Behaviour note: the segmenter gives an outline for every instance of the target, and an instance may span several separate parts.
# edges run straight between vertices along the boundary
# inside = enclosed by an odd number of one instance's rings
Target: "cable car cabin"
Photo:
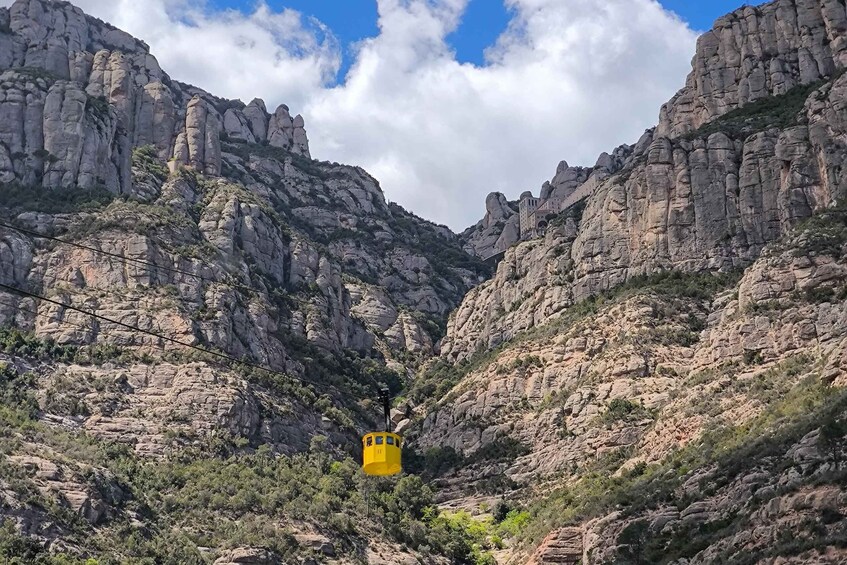
[[[402,472],[401,457],[401,448],[402,438],[397,434],[390,432],[391,426],[390,415],[389,390],[383,387],[380,392],[379,398],[382,403],[384,411],[385,431],[368,433],[362,438],[363,446],[363,463],[362,467],[365,474],[373,476],[390,476]]]
[[[388,476],[400,473],[402,469],[401,460],[401,436],[388,432],[374,432],[363,436],[363,470],[367,475],[378,476]]]

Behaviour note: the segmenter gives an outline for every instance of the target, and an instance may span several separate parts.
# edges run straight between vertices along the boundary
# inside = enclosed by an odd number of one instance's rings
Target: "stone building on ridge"
[[[531,239],[543,236],[551,219],[561,212],[564,200],[556,197],[542,198],[536,198],[530,191],[526,191],[521,195],[519,203],[520,235],[522,240]]]

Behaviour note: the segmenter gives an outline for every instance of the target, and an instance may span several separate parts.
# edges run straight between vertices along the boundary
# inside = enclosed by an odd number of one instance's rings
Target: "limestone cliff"
[[[442,350],[458,359],[466,358],[480,346],[489,347],[588,296],[613,287],[637,275],[668,269],[690,270],[738,268],[752,263],[767,243],[774,241],[803,219],[834,204],[846,194],[840,166],[847,152],[843,139],[845,116],[840,101],[847,92],[847,78],[841,76],[771,100],[773,106],[749,106],[744,113],[729,114],[686,136],[671,138],[650,131],[640,140],[621,171],[596,184],[585,201],[584,210],[570,209],[560,218],[558,227],[549,231],[544,239],[523,243],[509,249],[494,279],[472,291],[452,317]]]
[[[659,136],[675,137],[692,131],[715,118],[750,102],[770,96],[784,94],[794,87],[832,76],[845,65],[845,34],[847,23],[844,4],[837,0],[776,0],[759,6],[746,6],[717,20],[713,29],[699,38],[691,72],[683,89],[662,108],[658,131]]]
[[[685,88],[662,108],[659,126],[583,168],[561,162],[539,196],[571,202],[538,239],[520,241],[520,214],[504,194],[488,195],[485,218],[459,236],[387,202],[377,181],[360,168],[311,159],[303,120],[283,104],[271,113],[262,100],[229,101],[167,77],[145,44],[63,2],[22,0],[0,11],[0,251],[0,482],[0,556],[35,561],[81,562],[97,556],[120,562],[202,563],[527,563],[843,563],[847,504],[843,487],[847,406],[847,219],[843,165],[847,155],[847,77],[842,74],[847,8],[840,0],[781,0],[735,11],[702,38]],[[383,383],[407,398],[392,411],[392,422],[404,430],[406,477],[370,482],[357,470],[358,432],[380,418],[371,398]],[[481,259],[504,254],[493,277]]]
[[[475,225],[470,227],[460,236],[467,251],[483,258],[489,257],[503,252],[519,240],[520,236],[519,225],[519,217],[517,211],[508,201],[502,193],[495,192],[488,195],[486,199],[486,216]]]
[[[662,108],[659,123],[632,146],[602,157],[591,170],[560,164],[555,179],[542,187],[541,198],[583,192],[586,199],[560,213],[541,238],[518,242],[506,250],[493,278],[473,289],[451,315],[439,358],[421,376],[418,416],[412,432],[424,452],[444,463],[436,470],[445,505],[472,510],[505,502],[528,511],[531,526],[520,544],[501,553],[503,562],[542,564],[636,562],[701,563],[843,562],[844,493],[841,487],[845,380],[843,316],[845,159],[843,100],[847,97],[843,55],[847,10],[842,2],[822,0],[777,0],[757,7],[745,7],[721,19],[700,39],[686,87]]]
[[[266,143],[309,157],[309,149],[302,116],[291,117],[287,106],[282,105],[270,116],[260,100],[249,105],[218,99],[199,89],[173,81],[160,67],[146,44],[109,25],[88,16],[75,6],[40,0],[18,0],[8,9],[0,9],[0,89],[0,180],[7,182],[14,180],[56,188],[104,186],[114,193],[135,195],[131,177],[131,154],[134,147],[153,145],[159,157],[213,176],[221,173],[221,134],[252,143]]]

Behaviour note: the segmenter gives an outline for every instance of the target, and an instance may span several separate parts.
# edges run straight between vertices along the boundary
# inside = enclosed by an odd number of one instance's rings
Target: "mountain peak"
[[[154,146],[160,158],[213,176],[221,173],[221,137],[252,143],[266,143],[305,157],[310,155],[303,116],[290,117],[288,106],[282,104],[271,116],[260,99],[249,104],[225,102],[200,89],[173,81],[161,68],[145,43],[85,13],[69,3],[46,0],[18,0],[6,11],[8,33],[0,33],[0,70],[3,74],[3,99],[19,101],[7,106],[10,124],[19,124],[0,136],[0,177],[6,182],[14,180],[56,188],[103,186],[113,193],[134,195],[131,176],[131,149],[147,145]]]

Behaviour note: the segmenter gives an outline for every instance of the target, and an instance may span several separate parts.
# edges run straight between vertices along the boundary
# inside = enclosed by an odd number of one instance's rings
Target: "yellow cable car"
[[[383,403],[385,419],[385,432],[372,432],[367,434],[362,438],[363,446],[363,470],[367,475],[376,476],[390,476],[400,473],[402,469],[401,458],[401,449],[402,439],[400,435],[390,432],[390,423],[389,395],[387,389],[381,389],[380,394],[380,399]]]

